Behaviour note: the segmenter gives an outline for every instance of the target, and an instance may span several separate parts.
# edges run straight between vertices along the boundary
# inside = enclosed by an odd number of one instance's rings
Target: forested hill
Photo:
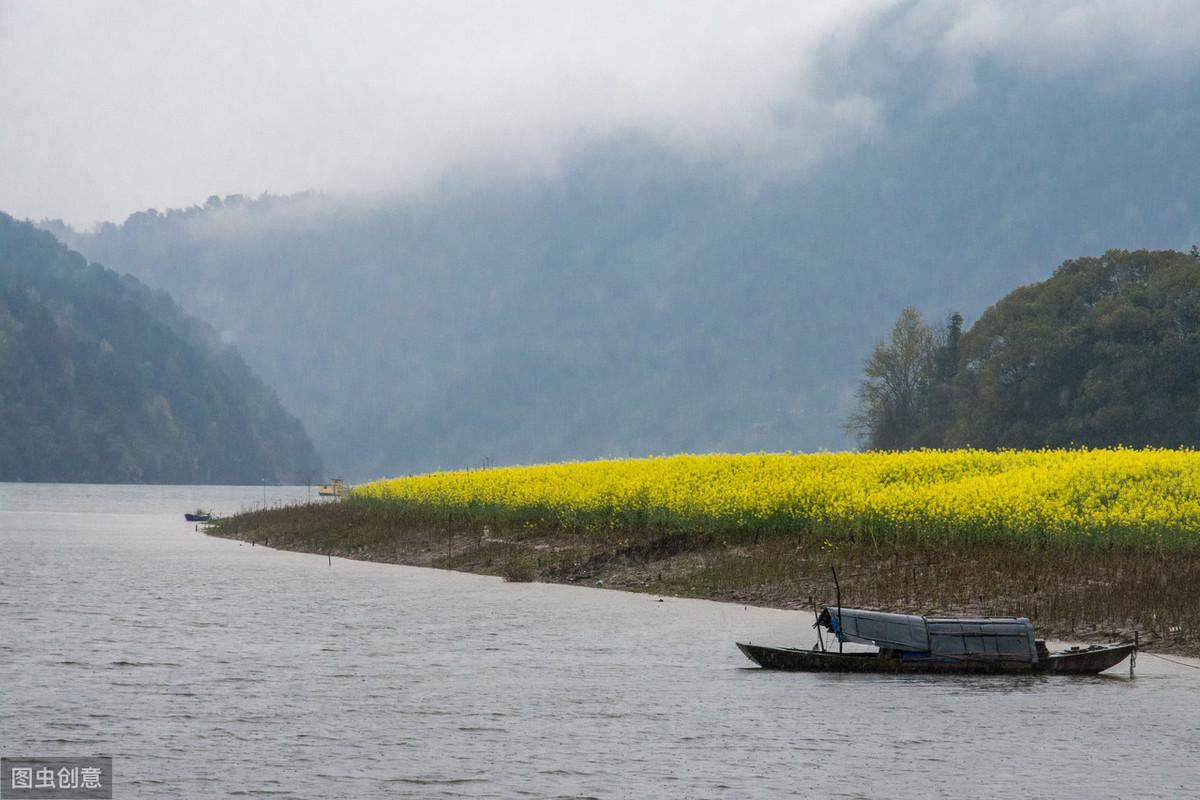
[[[859,369],[900,308],[914,304],[932,318],[958,308],[970,321],[1013,287],[1045,276],[1047,265],[1113,248],[1183,248],[1200,239],[1200,81],[1094,89],[1081,80],[1027,81],[981,74],[974,98],[934,112],[903,104],[878,137],[796,175],[756,181],[718,163],[698,163],[631,137],[581,149],[550,179],[477,174],[410,197],[354,202],[319,196],[226,198],[171,212],[146,211],[86,233],[47,223],[82,253],[181,297],[203,297],[212,321],[305,423],[332,469],[357,479],[437,468],[687,451],[802,450],[849,447],[841,425],[852,408]]]
[[[888,450],[927,447],[1033,448],[1079,446],[1200,447],[1200,249],[1187,254],[1173,251],[1110,251],[1102,256],[1067,260],[1048,280],[1015,289],[990,308],[967,331],[959,332],[956,319],[943,335],[924,323],[913,308],[903,311],[889,340],[878,344],[864,372],[863,407],[854,420],[869,447]]]
[[[89,263],[47,233],[0,213],[0,481],[81,482],[221,483],[300,482],[319,477],[320,461],[301,423],[283,409],[274,393],[254,376],[236,353],[220,344],[212,328],[187,316],[165,293],[153,291],[135,279]]]

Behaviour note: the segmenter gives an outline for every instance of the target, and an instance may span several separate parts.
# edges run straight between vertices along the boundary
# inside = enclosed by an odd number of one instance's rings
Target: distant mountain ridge
[[[320,476],[320,460],[301,423],[283,409],[275,395],[205,323],[187,316],[164,292],[152,290],[134,278],[91,264],[47,233],[0,213],[0,481],[148,483],[301,483]]]
[[[1097,89],[1082,79],[1027,80],[981,71],[974,97],[933,112],[903,105],[876,138],[798,176],[753,181],[721,166],[680,157],[637,139],[616,140],[581,151],[554,179],[525,180],[475,177],[419,197],[356,203],[317,196],[218,199],[188,210],[144,212],[86,234],[46,222],[77,249],[180,296],[205,296],[211,320],[305,422],[329,464],[355,478],[473,465],[680,452],[841,449],[853,444],[841,428],[853,406],[859,368],[902,307],[916,305],[933,321],[955,308],[971,320],[1016,286],[1044,278],[1062,261],[1118,248],[1189,248],[1200,230],[1200,80]]]

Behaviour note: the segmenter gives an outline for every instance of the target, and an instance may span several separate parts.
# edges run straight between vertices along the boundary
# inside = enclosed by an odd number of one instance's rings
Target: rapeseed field
[[[1116,448],[1024,451],[940,450],[870,453],[694,455],[582,462],[437,473],[377,481],[356,488],[348,501],[416,517],[452,516],[457,522],[519,526],[554,526],[581,532],[646,527],[734,537],[780,534],[814,536],[831,547],[848,540],[896,545],[954,541],[1027,543],[1039,546],[1200,547],[1200,453],[1190,450]]]

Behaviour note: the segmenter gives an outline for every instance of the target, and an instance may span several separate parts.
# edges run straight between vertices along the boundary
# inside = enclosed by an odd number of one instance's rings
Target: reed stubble
[[[537,580],[794,609],[834,603],[830,566],[838,568],[845,605],[923,614],[1025,616],[1033,620],[1042,637],[1094,641],[1131,638],[1136,629],[1147,649],[1200,656],[1200,549],[1171,547],[1140,547],[955,538],[950,530],[928,538],[899,539],[861,535],[831,536],[829,530],[692,531],[665,521],[581,528],[553,522],[513,522],[485,512],[449,515],[368,503],[342,502],[293,506],[238,514],[208,527],[209,534],[284,549],[347,558],[496,575],[515,581]]]

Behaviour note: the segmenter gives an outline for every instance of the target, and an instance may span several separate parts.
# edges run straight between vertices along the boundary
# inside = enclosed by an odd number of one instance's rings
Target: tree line
[[[863,367],[857,408],[845,425],[867,449],[894,450],[928,447],[1028,448],[1078,446],[1200,446],[1200,248],[1189,252],[1112,250],[1098,257],[1065,261],[1048,280],[1016,289],[987,310],[969,329],[963,330],[963,316],[952,312],[943,323],[929,325],[913,307],[903,309],[887,338],[878,342]]]

